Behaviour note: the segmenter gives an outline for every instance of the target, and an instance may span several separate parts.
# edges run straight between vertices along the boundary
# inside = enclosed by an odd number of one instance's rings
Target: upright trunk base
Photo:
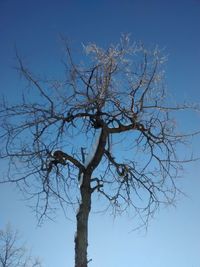
[[[83,183],[81,187],[81,193],[82,201],[79,207],[79,208],[78,212],[76,216],[77,222],[77,230],[75,240],[75,267],[87,267],[88,265],[87,253],[88,241],[88,222],[89,214],[91,207],[91,193],[90,186],[84,182],[90,179],[84,177],[84,179]]]

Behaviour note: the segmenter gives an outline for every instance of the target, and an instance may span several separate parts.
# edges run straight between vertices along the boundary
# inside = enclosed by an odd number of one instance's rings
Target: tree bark
[[[107,130],[103,129],[101,129],[100,137],[99,138],[95,153],[93,157],[87,167],[83,173],[83,180],[80,188],[81,196],[81,202],[79,206],[79,209],[76,216],[77,222],[77,230],[75,240],[75,267],[87,267],[88,265],[87,253],[88,241],[88,223],[89,215],[91,208],[91,197],[92,193],[91,182],[91,177],[94,170],[97,167],[101,160],[104,152],[104,148],[105,148],[108,135],[108,134]]]
[[[92,193],[90,185],[91,175],[84,175],[83,177],[83,181],[80,189],[81,193],[81,202],[79,206],[79,209],[76,216],[77,222],[77,230],[75,238],[75,267],[87,267],[88,265],[87,253],[88,241],[88,221],[89,215],[91,208],[91,195]]]

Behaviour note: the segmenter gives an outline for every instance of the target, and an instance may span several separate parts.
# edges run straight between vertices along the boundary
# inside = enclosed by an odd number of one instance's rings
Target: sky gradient
[[[168,61],[166,65],[166,82],[170,92],[174,95],[176,99],[200,102],[200,0],[167,1],[160,0],[100,0],[68,0],[64,1],[30,0],[0,0],[0,93],[8,96],[11,100],[18,99],[22,83],[18,74],[14,68],[16,64],[14,49],[15,45],[29,67],[38,74],[53,76],[59,76],[62,69],[61,61],[63,54],[62,46],[59,35],[63,34],[69,38],[73,46],[77,50],[81,48],[81,43],[95,42],[99,45],[105,46],[118,41],[122,33],[131,33],[132,39],[143,41],[146,46],[152,46],[156,44],[163,49],[168,57]],[[88,266],[95,267],[179,267],[200,267],[200,175],[199,163],[197,162],[185,167],[185,172],[179,184],[187,195],[179,198],[176,207],[160,210],[150,224],[147,233],[142,232],[131,232],[132,226],[131,218],[121,217],[114,220],[108,214],[104,216],[94,213],[90,215],[89,246],[89,258],[94,259]],[[55,218],[55,222],[47,221],[41,227],[37,227],[37,223],[34,212],[28,207],[26,202],[21,201],[21,196],[13,186],[2,185],[0,189],[0,228],[4,227],[9,222],[20,231],[34,255],[38,255],[42,260],[45,267],[72,267],[74,260],[74,249],[75,217],[68,221],[59,210]],[[200,123],[193,123],[191,118],[179,126],[189,130],[192,125],[198,127]],[[193,141],[193,149],[198,152],[200,142],[198,138]]]

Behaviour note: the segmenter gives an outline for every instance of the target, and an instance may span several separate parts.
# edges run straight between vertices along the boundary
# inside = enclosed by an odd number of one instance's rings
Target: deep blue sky
[[[37,73],[53,75],[59,75],[61,67],[60,62],[63,53],[59,35],[61,33],[68,37],[77,49],[80,43],[95,42],[104,46],[119,39],[121,33],[131,33],[133,39],[142,40],[148,47],[157,44],[164,49],[169,58],[166,67],[166,76],[168,87],[178,100],[184,98],[200,102],[200,0],[167,0],[131,0],[78,0],[55,1],[39,0],[0,0],[0,91],[12,98],[18,97],[20,83],[18,75],[13,68],[15,64],[14,46],[16,45],[28,64]],[[200,183],[199,177],[200,169],[197,163],[187,168],[181,186],[189,196],[186,198],[182,197],[175,208],[160,211],[152,222],[147,233],[129,233],[131,226],[131,221],[127,218],[120,218],[114,221],[109,217],[92,214],[90,221],[89,257],[93,257],[90,267],[136,267],[200,267],[199,253],[200,249]],[[45,267],[60,267],[73,266],[73,255],[74,221],[67,221],[58,213],[56,223],[47,222],[40,228],[36,228],[36,219],[24,202],[19,201],[20,196],[8,186],[0,187],[0,228],[4,226],[9,221],[22,232],[33,253],[38,255],[43,259]],[[196,148],[200,147],[200,143],[198,139],[194,142]],[[189,125],[188,120],[184,124]]]

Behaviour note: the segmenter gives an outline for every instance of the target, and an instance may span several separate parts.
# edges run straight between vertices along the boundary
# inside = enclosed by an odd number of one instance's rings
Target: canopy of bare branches
[[[18,69],[30,86],[29,95],[24,94],[20,104],[10,104],[5,99],[1,104],[0,110],[1,126],[1,157],[9,167],[3,181],[16,182],[27,195],[37,199],[37,211],[41,216],[48,215],[48,211],[54,208],[54,204],[58,202],[63,206],[76,204],[79,197],[79,191],[85,173],[90,174],[89,186],[91,194],[96,193],[102,196],[104,208],[112,208],[114,213],[121,212],[130,208],[140,216],[145,224],[161,203],[171,204],[176,196],[177,190],[175,180],[180,164],[176,149],[184,140],[184,136],[178,133],[173,117],[171,113],[188,107],[184,106],[170,106],[165,89],[163,65],[165,59],[158,48],[148,50],[140,43],[130,43],[129,36],[123,36],[118,45],[112,45],[107,49],[100,48],[95,44],[90,44],[83,47],[85,54],[85,63],[78,63],[73,60],[73,54],[70,49],[67,42],[65,42],[66,57],[64,61],[64,70],[65,76],[62,81],[54,79],[45,80],[37,77],[25,66],[20,56],[17,53]]]
[[[13,231],[9,225],[8,225],[5,230],[0,230],[0,267],[41,267],[41,264],[38,259],[32,259],[27,250],[21,243],[20,245],[20,239],[19,234],[17,231]]]

